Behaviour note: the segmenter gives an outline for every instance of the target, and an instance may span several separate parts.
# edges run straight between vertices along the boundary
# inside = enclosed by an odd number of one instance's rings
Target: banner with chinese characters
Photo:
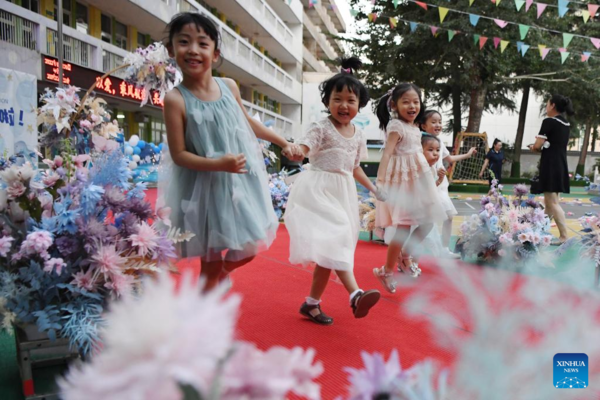
[[[31,161],[33,165],[37,167],[37,157],[35,153],[38,140],[36,120],[37,94],[37,80],[35,75],[8,69],[0,68],[0,155],[9,157],[15,155],[20,158],[17,162]]]

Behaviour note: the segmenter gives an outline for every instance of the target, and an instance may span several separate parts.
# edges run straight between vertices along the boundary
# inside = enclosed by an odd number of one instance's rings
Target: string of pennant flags
[[[447,31],[448,37],[448,42],[451,42],[454,37],[459,34],[473,34],[474,44],[479,45],[479,49],[482,50],[490,38],[477,34],[468,33],[461,31],[444,28],[394,17],[390,19],[390,24],[394,30],[399,22],[404,22],[409,24],[411,33],[415,33],[419,25],[428,27],[434,37],[438,37],[441,31]],[[568,59],[571,54],[581,54],[581,62],[587,62],[592,56],[591,52],[577,52],[569,51],[565,48],[553,48],[540,44],[537,47],[541,57],[544,61],[551,50],[555,50],[560,53],[562,65]],[[493,47],[497,50],[499,46],[502,54],[511,42],[500,37],[492,37]],[[521,41],[516,42],[517,50],[523,58],[532,46]],[[600,58],[598,55],[593,58]]]
[[[427,11],[437,7],[441,24],[444,21],[449,12],[451,12],[463,15],[468,15],[471,26],[477,26],[480,19],[490,20],[502,29],[509,25],[518,26],[521,41],[525,39],[528,33],[531,28],[538,30],[562,35],[563,41],[563,48],[567,49],[573,38],[576,37],[588,40],[593,44],[596,49],[600,49],[600,39],[583,35],[563,32],[542,27],[522,24],[515,22],[503,20],[496,18],[474,14],[463,11],[435,5],[416,0],[405,0],[405,1],[414,3]],[[369,13],[368,16],[369,21],[373,22],[382,15],[375,13]],[[394,26],[395,17],[390,17],[390,25]],[[350,10],[355,17],[358,13],[358,10]]]

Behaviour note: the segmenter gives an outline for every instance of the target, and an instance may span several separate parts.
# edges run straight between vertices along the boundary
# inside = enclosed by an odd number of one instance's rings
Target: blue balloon
[[[143,140],[139,140],[138,144],[136,145],[141,149],[142,149],[146,146],[146,142]]]
[[[136,147],[133,148],[133,153],[137,155],[139,155],[141,153],[141,149],[140,148],[136,146]]]
[[[164,143],[161,142],[158,146],[159,149],[162,150],[164,146]]]
[[[266,127],[270,127],[274,125],[275,123],[275,121],[273,120],[268,120],[264,122],[264,124]]]

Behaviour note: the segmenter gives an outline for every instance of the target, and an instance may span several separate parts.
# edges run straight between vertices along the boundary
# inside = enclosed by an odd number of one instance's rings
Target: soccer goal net
[[[470,133],[462,132],[458,134],[453,151],[454,155],[466,154],[472,147],[476,147],[477,153],[470,158],[456,162],[452,167],[449,180],[453,183],[487,184],[489,173],[487,170],[480,179],[479,175],[489,149],[486,133]]]

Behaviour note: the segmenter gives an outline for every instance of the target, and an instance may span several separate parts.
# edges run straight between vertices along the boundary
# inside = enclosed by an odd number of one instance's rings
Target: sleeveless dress
[[[421,142],[421,132],[416,126],[408,124],[398,119],[392,119],[388,124],[386,129],[387,135],[393,132],[399,134],[400,138],[389,161],[384,177],[383,187],[389,195],[386,202],[376,201],[376,226],[382,228],[396,226],[411,226],[444,221],[447,217],[444,207],[441,202],[438,190],[435,183],[436,179],[423,153]]]
[[[355,127],[354,137],[348,138],[341,135],[330,120],[327,118],[312,124],[298,144],[306,145],[309,149],[310,168],[300,174],[294,183],[290,193],[285,214],[285,224],[290,236],[290,263],[308,265],[314,263],[322,267],[335,270],[352,271],[354,267],[354,255],[360,228],[358,197],[353,171],[367,155],[366,140],[361,130]]]
[[[569,170],[567,160],[567,148],[570,136],[570,123],[561,115],[544,119],[538,137],[544,139],[551,145],[542,150],[539,166],[539,187],[532,187],[532,194],[553,193],[570,193]]]
[[[202,101],[182,85],[177,86],[185,101],[186,113],[185,142],[186,150],[205,158],[219,158],[227,154],[245,154],[247,161],[247,174],[239,174],[217,171],[197,171],[174,165],[168,151],[164,151],[159,172],[159,196],[164,197],[164,205],[171,207],[171,220],[174,226],[196,234],[191,240],[182,244],[183,257],[200,257],[205,261],[217,261],[223,259],[225,250],[229,250],[224,259],[231,261],[237,261],[253,256],[269,247],[274,239],[279,223],[273,208],[264,161],[257,139],[239,105],[225,82],[215,77],[221,91],[221,97],[214,101]]]
[[[449,195],[449,182],[446,175],[443,180],[437,187],[443,209],[446,213],[448,218],[452,218],[454,216],[458,214],[456,208],[455,208]],[[444,164],[443,159],[451,155],[446,147],[442,144],[441,148],[440,157],[435,166],[435,171],[441,168],[444,168]]]

